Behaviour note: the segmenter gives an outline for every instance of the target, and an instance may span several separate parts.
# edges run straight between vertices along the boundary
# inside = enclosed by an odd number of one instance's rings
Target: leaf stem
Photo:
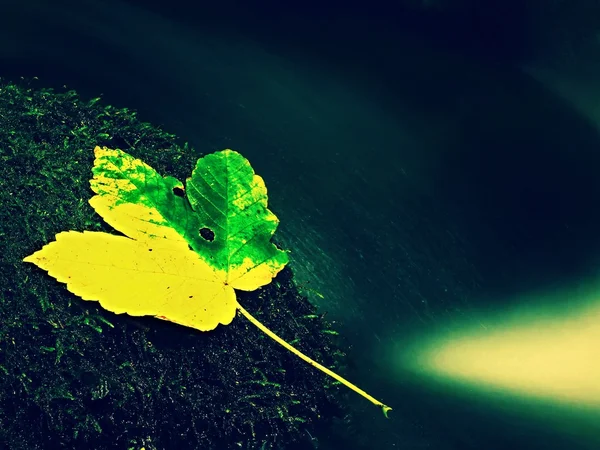
[[[270,330],[255,318],[247,311],[242,306],[238,304],[237,308],[247,319],[275,341],[299,357],[306,362],[332,377],[371,402],[382,409],[383,414],[388,418],[388,413],[392,408],[384,404],[373,397],[347,380],[304,354],[289,344]]]

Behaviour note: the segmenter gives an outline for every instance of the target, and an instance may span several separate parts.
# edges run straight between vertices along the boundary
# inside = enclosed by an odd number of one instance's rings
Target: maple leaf
[[[391,409],[354,385],[300,352],[264,326],[239,304],[234,289],[252,291],[269,283],[288,262],[287,252],[277,248],[270,240],[278,225],[278,218],[267,208],[267,191],[263,179],[255,173],[247,160],[237,152],[228,149],[200,158],[185,186],[172,176],[163,177],[147,164],[120,150],[96,147],[91,188],[97,194],[88,201],[98,214],[124,237],[101,232],[69,231],[58,233],[55,240],[23,260],[35,264],[66,285],[68,290],[85,300],[98,300],[102,307],[117,314],[126,313],[133,316],[152,316],[203,331],[231,323],[238,311],[270,337],[305,361],[339,381],[382,408],[385,415]]]

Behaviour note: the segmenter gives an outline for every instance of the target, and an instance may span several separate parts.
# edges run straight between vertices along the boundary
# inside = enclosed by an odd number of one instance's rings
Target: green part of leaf
[[[191,176],[187,181],[187,197],[182,183],[173,177],[160,175],[152,167],[122,151],[106,149],[98,152],[93,171],[94,177],[90,182],[92,189],[100,197],[109,198],[113,208],[122,205],[145,206],[150,217],[138,218],[138,225],[104,216],[109,224],[132,239],[140,239],[139,233],[145,229],[158,234],[167,227],[176,231],[209,266],[226,274],[226,281],[237,289],[248,290],[256,289],[256,283],[250,280],[263,279],[262,285],[289,262],[287,253],[277,248],[270,240],[278,225],[278,219],[267,207],[267,192],[263,179],[255,174],[248,160],[237,152],[228,149],[211,154],[199,159]],[[151,229],[141,221],[146,221],[157,226]],[[161,235],[150,238],[165,238]],[[99,206],[92,204],[98,212]],[[97,203],[101,200],[91,199]]]
[[[246,158],[232,150],[224,150],[206,156],[198,160],[191,177],[187,181],[187,195],[199,221],[200,230],[205,230],[210,237],[202,239],[197,246],[192,246],[207,260],[211,260],[217,269],[231,271],[241,267],[251,270],[254,266],[267,263],[277,266],[285,265],[288,260],[287,254],[278,249],[270,241],[279,223],[278,219],[267,207],[267,192],[263,179],[255,173]],[[247,262],[252,260],[253,264],[248,266]]]
[[[155,221],[150,218],[150,222],[160,225],[164,225],[164,218],[168,222],[168,226],[174,229],[189,242],[192,247],[198,246],[197,239],[198,221],[186,198],[174,194],[179,190],[183,190],[183,184],[175,178],[170,176],[161,176],[151,166],[118,149],[97,153],[97,158],[92,171],[94,176],[90,181],[91,189],[101,197],[114,197],[114,207],[124,204],[131,204],[142,205],[158,211],[162,217],[157,217]],[[137,238],[125,229],[117,221],[109,224],[133,239]]]

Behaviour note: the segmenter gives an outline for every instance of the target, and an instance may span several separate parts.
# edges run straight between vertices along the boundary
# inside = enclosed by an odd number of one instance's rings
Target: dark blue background
[[[68,86],[91,98],[103,94],[107,102],[139,110],[141,119],[161,125],[204,152],[230,147],[243,153],[267,182],[272,210],[282,219],[278,236],[291,251],[298,281],[322,293],[326,299],[312,299],[335,320],[347,342],[353,382],[394,407],[391,420],[385,421],[377,409],[355,397],[358,421],[338,436],[318,437],[324,446],[363,449],[598,448],[599,443],[587,435],[592,426],[572,412],[557,410],[551,419],[537,417],[516,400],[513,409],[490,406],[417,381],[397,369],[391,349],[421,333],[434,333],[458,324],[489,323],[489,312],[510,309],[524,291],[564,286],[596,276],[600,244],[598,207],[600,159],[597,118],[548,80],[567,80],[574,72],[592,80],[598,68],[589,53],[600,16],[593,2],[530,2],[416,1],[352,3],[282,2],[167,2],[84,1],[38,2],[4,1],[0,24],[0,73],[1,77],[38,76],[40,86]],[[555,70],[552,78],[531,77],[531,67]],[[563,428],[548,425],[559,422],[569,423]]]

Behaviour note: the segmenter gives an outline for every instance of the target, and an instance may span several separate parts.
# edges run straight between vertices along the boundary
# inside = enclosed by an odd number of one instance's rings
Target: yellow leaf
[[[97,300],[106,309],[118,314],[127,313],[134,316],[152,316],[204,331],[231,323],[237,310],[270,337],[303,360],[339,381],[381,408],[386,417],[390,408],[343,378],[297,350],[264,326],[237,302],[234,289],[251,291],[269,283],[288,262],[287,253],[277,248],[270,240],[278,225],[278,219],[267,207],[267,192],[263,179],[255,174],[248,161],[237,152],[226,150],[199,159],[191,177],[187,181],[187,196],[182,183],[172,177],[163,177],[145,163],[120,150],[96,147],[91,188],[96,194],[89,203],[104,220],[126,236],[95,232],[66,231],[56,235],[56,240],[24,259],[47,271],[51,276],[67,285],[68,290],[86,300]]]
[[[117,314],[126,313],[135,316],[151,315],[204,331],[212,330],[219,324],[227,325],[233,320],[238,305],[233,288],[224,284],[223,279],[194,252],[180,246],[180,242],[164,239],[153,242],[135,241],[126,237],[97,232],[84,232],[68,231],[57,234],[56,240],[23,260],[34,263],[59,281],[67,284],[68,289],[85,300],[99,300],[102,307]]]

